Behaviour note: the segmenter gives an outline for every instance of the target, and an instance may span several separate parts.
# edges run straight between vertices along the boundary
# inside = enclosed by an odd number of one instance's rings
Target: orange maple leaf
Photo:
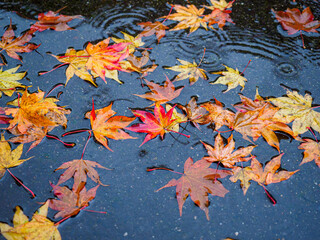
[[[209,207],[208,193],[209,193],[215,196],[223,197],[229,192],[216,178],[223,178],[231,174],[230,171],[224,170],[218,170],[210,168],[211,163],[205,160],[200,160],[194,163],[190,156],[186,161],[184,165],[184,173],[182,177],[178,180],[174,179],[170,180],[166,185],[158,189],[157,192],[164,188],[176,186],[176,195],[178,203],[179,208],[180,216],[182,215],[182,208],[186,199],[190,195],[192,201],[202,209],[206,214],[207,219],[209,220],[209,214],[208,205]]]
[[[162,37],[163,38],[165,35],[165,31],[169,28],[162,23],[157,21],[153,23],[151,22],[146,22],[138,23],[137,25],[141,26],[143,29],[143,30],[139,35],[139,36],[144,37],[150,36],[154,34],[156,35],[158,42],[159,43]]]
[[[320,168],[320,145],[318,142],[311,139],[304,139],[303,138],[304,142],[300,144],[298,148],[304,150],[304,156],[303,161],[299,164],[301,165],[303,164],[312,161],[313,159],[319,168]]]
[[[37,45],[32,43],[26,44],[32,39],[32,35],[33,31],[27,31],[26,33],[19,37],[15,38],[15,36],[14,32],[12,28],[12,23],[10,19],[10,24],[8,28],[3,35],[0,44],[1,53],[4,49],[5,50],[9,57],[16,59],[21,61],[21,57],[16,53],[30,52],[36,49],[41,45]],[[2,59],[5,65],[5,63],[3,57]]]

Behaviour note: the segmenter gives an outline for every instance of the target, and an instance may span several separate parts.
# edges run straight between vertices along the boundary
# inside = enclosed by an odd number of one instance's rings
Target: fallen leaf
[[[88,43],[87,47],[85,49],[89,56],[87,63],[86,61],[86,66],[87,70],[90,70],[94,72],[98,75],[106,82],[105,78],[107,73],[109,78],[110,77],[115,80],[121,84],[122,82],[116,77],[112,77],[116,73],[112,72],[107,72],[115,70],[126,71],[121,67],[120,62],[130,55],[129,54],[128,46],[132,43],[120,43],[112,45],[109,45],[110,38],[108,38],[94,45],[92,43]]]
[[[18,87],[23,88],[27,87],[18,82],[20,80],[26,75],[26,72],[21,73],[17,73],[15,72],[19,69],[20,65],[16,67],[9,69],[5,71],[0,70],[0,97],[2,97],[2,91],[5,95],[9,96],[13,96],[12,95]]]
[[[222,31],[227,21],[228,22],[233,23],[230,14],[232,11],[230,10],[226,10],[214,9],[209,15],[205,15],[203,19],[203,21],[207,22],[209,27],[213,29],[215,29],[210,25],[218,24],[218,26]]]
[[[151,22],[146,22],[138,23],[137,25],[141,26],[143,30],[139,35],[139,36],[143,37],[147,37],[152,35],[155,34],[159,43],[162,37],[163,38],[165,35],[165,31],[169,28],[162,23],[157,21],[153,23]]]
[[[235,151],[234,152],[235,144],[232,133],[228,139],[228,141],[227,145],[224,145],[224,143],[223,139],[220,134],[219,132],[215,139],[215,142],[214,147],[201,141],[204,146],[208,152],[209,157],[203,157],[204,160],[206,160],[210,162],[217,162],[221,163],[224,167],[231,168],[235,167],[234,164],[241,162],[249,161],[252,157],[245,157],[249,155],[250,155],[255,146],[251,146],[240,148]]]
[[[231,174],[226,170],[218,170],[210,168],[211,163],[205,160],[200,160],[194,163],[193,162],[192,158],[189,157],[186,161],[184,165],[184,173],[182,177],[178,180],[174,179],[170,180],[166,185],[158,189],[157,192],[164,188],[176,186],[176,195],[180,213],[180,217],[182,214],[182,208],[186,199],[190,195],[192,201],[202,209],[206,214],[208,221],[209,219],[209,212],[208,208],[209,204],[208,195],[209,193],[215,196],[223,197],[229,192],[216,178],[223,178]]]
[[[224,109],[222,103],[216,99],[215,98],[215,103],[210,102],[206,102],[200,105],[200,106],[208,111],[208,113],[207,113],[200,118],[196,120],[196,122],[202,125],[206,124],[211,123],[215,124],[215,129],[217,130],[221,128],[224,125],[230,128],[234,127],[233,126],[234,118],[235,114],[233,112]]]
[[[113,116],[117,113],[112,110],[112,102],[110,105],[104,108],[95,110],[93,104],[92,111],[86,113],[86,118],[90,119],[92,131],[96,140],[109,150],[112,151],[108,145],[108,139],[120,140],[127,139],[134,139],[136,138],[129,135],[129,134],[122,130],[128,126],[133,120],[134,122],[135,117],[132,118],[124,116]]]
[[[320,145],[318,142],[311,139],[304,139],[304,142],[300,144],[298,148],[304,150],[304,157],[301,163],[299,164],[301,165],[303,164],[314,160],[318,167],[320,168]]]
[[[15,38],[15,35],[13,30],[11,21],[10,20],[10,25],[3,35],[0,44],[0,48],[1,48],[0,52],[5,51],[8,55],[10,57],[21,61],[21,57],[16,53],[30,52],[36,49],[40,46],[32,43],[28,43],[32,38],[32,31],[29,31],[22,35],[22,36]]]
[[[63,163],[60,167],[59,167],[54,171],[65,169],[64,173],[61,174],[58,181],[57,185],[60,185],[68,180],[73,177],[74,179],[74,183],[72,189],[72,191],[77,192],[82,185],[82,184],[87,182],[87,176],[93,180],[95,182],[100,185],[104,185],[100,182],[100,177],[98,173],[94,168],[96,167],[105,169],[110,170],[110,169],[104,167],[98,163],[96,162],[87,160],[79,159],[80,160],[75,160]]]
[[[191,63],[187,61],[183,60],[177,59],[182,65],[179,65],[171,67],[166,68],[174,71],[181,72],[181,73],[176,76],[173,81],[178,81],[183,80],[189,78],[190,85],[192,85],[196,82],[198,81],[199,77],[205,80],[208,80],[208,78],[205,73],[205,70],[201,69],[195,62]]]
[[[140,132],[147,133],[147,134],[144,140],[140,146],[140,148],[143,144],[159,135],[160,135],[161,139],[163,139],[165,133],[170,131],[171,130],[167,128],[172,125],[172,123],[176,120],[172,118],[174,108],[172,108],[166,113],[164,108],[159,104],[157,103],[154,108],[154,115],[151,113],[146,111],[140,110],[131,110],[136,117],[139,117],[143,124],[135,124],[125,129],[136,132]]]
[[[166,81],[163,86],[161,86],[155,83],[151,82],[150,82],[145,79],[145,81],[151,92],[147,92],[147,93],[142,95],[134,94],[134,95],[153,101],[156,103],[161,104],[170,101],[179,96],[181,92],[184,87],[177,89],[175,89],[175,87],[171,81],[166,76]]]
[[[49,207],[54,210],[59,212],[55,214],[54,218],[60,218],[58,217],[64,218],[74,216],[78,214],[81,210],[88,206],[89,206],[89,202],[95,198],[97,189],[100,185],[94,187],[87,191],[85,187],[83,186],[80,191],[75,192],[71,190],[65,186],[63,187],[51,184],[54,194],[58,199],[48,199]]]
[[[307,131],[309,126],[311,127],[320,133],[320,112],[313,111],[312,102],[312,97],[307,92],[304,97],[297,92],[298,91],[293,91],[287,90],[287,97],[271,98],[267,100],[270,101],[275,105],[281,109],[275,114],[274,119],[277,121],[285,123],[289,123],[293,121],[292,125],[292,129],[295,135],[301,134]]]
[[[49,203],[47,202],[39,208],[37,212],[35,212],[30,222],[27,216],[23,213],[22,209],[18,206],[16,207],[15,212],[13,219],[13,228],[9,225],[4,223],[0,223],[0,231],[3,236],[8,240],[27,240],[25,239],[31,240],[35,239],[44,240],[61,240],[60,234],[57,228],[54,223],[47,218],[48,207]]]
[[[1,134],[0,149],[0,179],[5,175],[6,169],[10,168],[15,167],[30,159],[31,158],[25,159],[20,159],[21,155],[23,151],[23,144],[21,144],[15,149],[11,151],[11,149],[10,145],[5,139],[3,134]]]
[[[67,25],[67,23],[74,19],[81,18],[83,17],[80,15],[69,16],[60,14],[61,15],[58,14],[60,10],[59,10],[55,12],[51,11],[46,12],[48,13],[40,13],[38,16],[38,21],[30,27],[31,32],[32,31],[37,31],[41,32],[48,29],[52,29],[56,31],[60,31],[71,30],[72,28]]]
[[[160,18],[165,18],[170,20],[179,21],[179,23],[173,28],[169,30],[171,31],[180,30],[190,28],[190,33],[191,33],[197,30],[200,26],[200,25],[206,29],[207,29],[207,27],[206,23],[201,17],[203,14],[205,9],[203,8],[199,9],[194,5],[180,6],[182,5],[175,4],[173,6],[177,13],[170,14],[169,16],[164,16]]]
[[[168,130],[172,130],[176,132],[179,132],[179,124],[182,123],[187,122],[187,118],[184,114],[178,113],[176,109],[174,108],[173,112],[172,117],[174,120],[171,124],[171,125],[167,127]],[[167,104],[166,105],[166,109],[167,113],[172,107],[171,105]]]
[[[210,84],[221,84],[226,85],[229,87],[223,92],[227,92],[230,90],[236,88],[239,84],[242,88],[241,91],[244,89],[245,83],[248,80],[240,75],[242,74],[240,73],[239,73],[238,69],[233,69],[229,67],[224,65],[225,66],[227,71],[214,72],[210,72],[210,73],[215,74],[220,74],[225,75],[220,77],[215,81]]]
[[[244,167],[246,168],[235,166],[232,170],[233,176],[232,176],[228,179],[233,182],[238,182],[236,181],[240,180],[240,185],[243,191],[244,195],[246,195],[246,193],[251,183],[249,182],[254,176],[254,174],[251,167]]]
[[[217,1],[215,0],[210,0],[211,6],[204,6],[208,9],[213,10],[218,9],[222,11],[228,8],[231,8],[233,3],[234,3],[234,1],[228,2],[227,2],[224,0]]]
[[[5,109],[7,108],[4,108],[0,107],[0,124],[8,124],[10,121],[12,119],[5,114]]]

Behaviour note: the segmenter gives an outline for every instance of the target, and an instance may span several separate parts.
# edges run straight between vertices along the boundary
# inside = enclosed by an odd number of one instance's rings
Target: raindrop
[[[276,68],[278,73],[282,75],[282,76],[291,77],[295,76],[297,74],[297,70],[295,66],[290,63],[283,62],[283,63],[278,64]]]

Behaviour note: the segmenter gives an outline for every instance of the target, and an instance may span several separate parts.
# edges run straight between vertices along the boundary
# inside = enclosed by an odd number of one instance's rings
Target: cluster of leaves
[[[14,227],[1,223],[0,232],[8,239],[24,238],[26,234],[41,236],[41,239],[61,239],[57,227],[61,222],[77,214],[89,205],[101,183],[99,175],[95,168],[108,169],[98,163],[83,158],[87,144],[93,133],[93,137],[108,150],[112,151],[107,140],[136,139],[125,131],[130,131],[147,134],[140,146],[159,136],[162,140],[167,132],[172,132],[191,137],[179,132],[182,124],[190,123],[199,130],[202,125],[214,125],[214,130],[218,132],[213,146],[201,141],[208,155],[195,162],[190,157],[186,160],[181,178],[177,180],[173,179],[160,189],[175,186],[180,215],[184,203],[189,195],[194,203],[204,211],[209,220],[209,203],[208,194],[224,197],[228,192],[219,180],[228,176],[233,183],[240,180],[243,193],[246,194],[251,181],[255,181],[267,191],[264,186],[286,180],[299,170],[287,171],[281,169],[281,158],[279,141],[275,131],[281,131],[302,142],[298,148],[304,150],[304,157],[301,164],[314,160],[320,168],[320,145],[317,140],[303,139],[299,136],[311,128],[320,133],[320,113],[314,110],[310,94],[303,96],[296,91],[287,90],[286,97],[264,99],[257,92],[254,100],[240,94],[241,103],[233,105],[235,111],[229,110],[217,99],[199,104],[194,96],[186,105],[171,102],[182,93],[183,87],[177,88],[167,77],[163,85],[144,79],[150,91],[136,96],[152,101],[153,108],[132,109],[133,117],[117,116],[111,105],[96,110],[92,99],[92,110],[86,113],[86,118],[90,120],[91,129],[70,131],[61,136],[82,132],[88,132],[89,136],[80,158],[63,163],[57,170],[64,170],[56,185],[51,183],[56,199],[49,199],[29,221],[18,206],[14,218]],[[233,2],[211,0],[211,5],[199,9],[193,5],[171,5],[177,12],[164,17],[164,22],[154,22],[138,23],[144,30],[135,37],[123,33],[124,39],[111,38],[115,43],[111,45],[109,37],[95,44],[89,43],[83,50],[67,49],[64,55],[52,55],[64,65],[69,65],[66,71],[66,84],[75,75],[97,87],[94,79],[99,77],[105,81],[108,77],[122,83],[118,78],[118,71],[140,73],[140,78],[144,78],[158,66],[154,64],[146,66],[149,60],[149,53],[145,49],[139,57],[135,56],[136,49],[143,46],[142,38],[155,34],[159,42],[169,27],[163,24],[167,19],[180,22],[169,31],[181,30],[190,28],[190,34],[201,26],[205,28],[217,24],[220,29],[228,22],[232,23],[230,15]],[[23,148],[22,144],[12,151],[8,142],[22,143],[32,143],[29,149],[37,146],[47,134],[57,126],[66,127],[69,110],[57,105],[58,99],[50,97],[42,90],[30,94],[25,86],[17,82],[24,77],[26,73],[15,73],[20,66],[0,72],[0,92],[10,96],[17,90],[18,98],[10,102],[13,107],[0,107],[0,124],[10,124],[6,129],[15,136],[6,141],[2,135],[0,145],[0,178],[8,168],[17,166],[28,159],[20,160]],[[35,32],[50,29],[61,31],[70,29],[67,22],[82,16],[68,16],[60,15],[56,12],[49,11],[45,14],[40,14],[36,23],[21,37],[15,38],[11,24],[2,37],[1,47],[12,58],[22,60],[17,53],[30,52],[40,46],[28,43]],[[256,146],[252,145],[235,150],[235,143],[232,133],[228,138],[226,146],[219,130],[224,126],[239,133],[252,144],[262,136],[269,145],[277,149],[279,154],[266,164],[264,169],[252,152]],[[181,65],[167,68],[179,72],[174,81],[189,79],[190,85],[196,83],[200,78],[207,80],[206,72],[195,62],[178,59]],[[282,19],[287,18],[298,19],[298,14],[291,14],[287,9],[287,13],[276,12],[276,17],[286,31],[294,28],[298,31],[316,31],[320,23],[312,19],[310,10],[303,11],[303,18],[310,17],[298,26],[294,23]],[[221,75],[211,84],[223,84],[228,86],[226,92],[240,85],[243,89],[247,80],[239,70],[226,66],[226,71],[212,72]],[[54,217],[63,219],[55,223],[46,218],[48,207],[58,211]],[[88,176],[97,186],[86,190]],[[73,187],[60,186],[73,178]],[[157,167],[148,169],[148,171],[163,169],[175,172],[171,169]],[[129,125],[138,118],[142,122]],[[217,169],[211,168],[213,163],[218,163]],[[219,165],[226,169],[218,170]],[[204,15],[206,9],[211,13]],[[23,93],[20,97],[19,91]]]

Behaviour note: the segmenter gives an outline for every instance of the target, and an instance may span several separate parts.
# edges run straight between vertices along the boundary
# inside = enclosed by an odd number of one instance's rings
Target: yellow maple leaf
[[[86,67],[86,64],[88,60],[88,53],[84,50],[77,51],[72,48],[68,48],[64,56],[59,56],[51,55],[54,57],[59,61],[63,63],[69,64],[69,65],[66,71],[66,86],[68,82],[74,75],[75,75],[82,79],[87,81],[89,82],[96,87],[97,87],[96,83],[95,83],[93,78],[95,78],[99,76],[93,72],[92,71],[92,75],[89,73]]]
[[[165,18],[171,20],[179,21],[179,22],[174,28],[170,29],[170,31],[179,30],[190,28],[190,33],[191,33],[197,30],[200,26],[200,25],[206,29],[207,31],[207,24],[201,17],[203,14],[205,9],[203,8],[199,9],[194,5],[187,5],[187,7],[176,4],[173,6],[177,12],[177,13],[170,14],[169,16],[164,16],[161,18]]]
[[[177,75],[173,81],[178,81],[189,78],[190,85],[194,84],[199,78],[199,77],[206,80],[208,79],[205,73],[205,70],[198,67],[194,60],[193,63],[188,62],[188,61],[177,59],[182,65],[177,65],[172,67],[166,68],[168,69],[179,72],[181,72],[181,73]]]
[[[6,141],[3,134],[1,135],[0,148],[0,179],[3,177],[7,169],[10,168],[15,167],[21,164],[25,161],[29,160],[31,158],[25,159],[20,159],[20,157],[23,151],[23,144],[20,144],[17,148],[12,151],[11,150],[10,144]]]
[[[17,206],[13,219],[13,227],[5,223],[0,223],[0,231],[3,236],[8,240],[61,240],[60,234],[57,228],[54,223],[47,218],[48,206],[48,202],[47,202],[39,208],[37,212],[35,212],[30,222],[27,216],[23,212],[19,206]]]
[[[301,134],[307,131],[308,127],[312,127],[316,131],[320,132],[320,112],[317,112],[312,109],[312,97],[307,92],[304,97],[297,92],[298,91],[293,91],[287,90],[286,96],[288,97],[271,98],[267,100],[270,101],[281,109],[274,115],[274,119],[287,124],[293,121],[292,125],[292,129],[295,135]]]
[[[26,72],[18,73],[14,73],[19,69],[20,65],[16,67],[9,69],[5,71],[2,71],[2,69],[0,69],[0,97],[2,97],[2,91],[5,95],[10,96],[12,96],[17,87],[25,88],[26,86],[19,83],[18,81],[22,79],[25,76]]]
[[[174,108],[173,110],[172,117],[174,120],[167,128],[168,130],[172,130],[176,132],[179,132],[179,124],[182,123],[187,122],[188,120],[187,116],[183,115],[185,114],[178,113],[176,109]],[[166,111],[168,112],[172,107],[171,105],[167,104],[166,105]]]
[[[224,75],[220,77],[215,81],[210,83],[213,84],[221,84],[226,85],[229,87],[223,92],[227,92],[232,89],[237,87],[239,84],[242,88],[241,91],[244,89],[245,83],[247,80],[246,78],[242,77],[237,68],[235,69],[232,68],[225,65],[227,71],[211,72],[213,74],[220,74]]]
[[[222,11],[226,9],[227,8],[231,8],[234,1],[230,2],[226,2],[225,0],[215,1],[217,0],[210,0],[212,6],[207,6],[205,7],[212,10],[217,9],[218,9]]]

